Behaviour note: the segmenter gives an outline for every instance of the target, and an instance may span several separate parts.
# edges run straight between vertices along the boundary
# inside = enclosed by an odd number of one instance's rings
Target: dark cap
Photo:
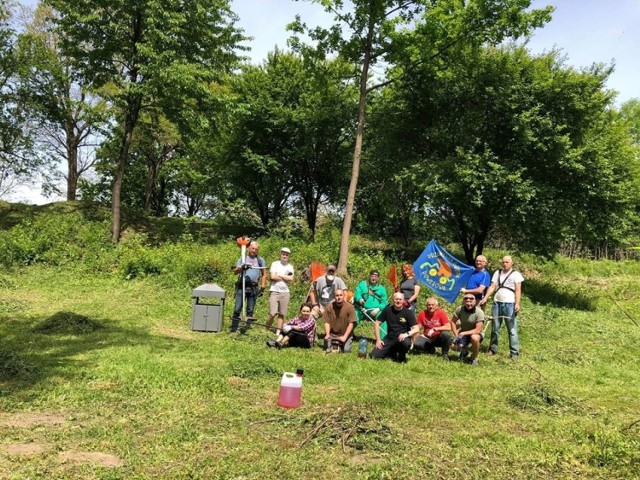
[[[376,269],[374,269],[370,271],[370,275],[377,275],[379,276],[380,274],[378,270]]]
[[[335,265],[331,264],[330,263],[327,267],[327,272],[331,272],[331,271],[335,272],[337,269]]]

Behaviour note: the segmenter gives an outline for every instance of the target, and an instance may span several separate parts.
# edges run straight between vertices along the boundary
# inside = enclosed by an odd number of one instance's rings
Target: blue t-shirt
[[[244,271],[246,285],[250,286],[258,283],[262,275],[262,268],[266,267],[266,263],[263,258],[258,256],[253,258],[247,255],[245,258],[245,263],[249,264],[253,267]],[[242,257],[236,263],[236,267],[240,267],[242,264]],[[238,278],[238,282],[241,283],[242,281],[242,273],[241,271]]]
[[[484,296],[491,283],[490,274],[484,269],[480,271],[473,270],[475,271],[472,274],[467,283],[466,288],[470,290],[475,289],[483,284],[486,287],[484,292],[481,294],[474,294],[477,300],[481,300]]]

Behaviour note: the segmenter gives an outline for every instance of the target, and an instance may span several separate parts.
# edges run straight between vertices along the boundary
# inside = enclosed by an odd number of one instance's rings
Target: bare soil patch
[[[0,424],[9,427],[17,427],[21,428],[30,427],[36,425],[43,425],[47,426],[56,425],[60,425],[65,423],[65,416],[60,414],[44,413],[21,413],[12,415],[0,417]]]
[[[66,462],[82,462],[86,463],[97,464],[107,468],[116,468],[124,465],[124,461],[115,455],[99,452],[73,451],[67,451],[59,453],[59,459]]]
[[[12,444],[4,445],[3,448],[4,452],[9,455],[33,455],[42,453],[50,449],[52,447],[48,444],[28,443],[25,444]]]

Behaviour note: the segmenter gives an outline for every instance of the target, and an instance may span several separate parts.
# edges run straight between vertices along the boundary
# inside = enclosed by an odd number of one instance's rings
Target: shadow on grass
[[[187,341],[170,337],[162,337],[142,329],[126,328],[109,319],[89,317],[71,312],[58,312],[50,317],[33,319],[14,317],[14,321],[5,323],[0,330],[2,341],[0,348],[0,381],[4,390],[16,391],[31,387],[51,376],[62,376],[71,380],[82,373],[83,368],[91,365],[91,356],[85,355],[90,352],[113,347],[126,347],[143,345],[162,352],[175,347],[178,343]],[[69,369],[70,364],[79,368]]]
[[[596,307],[592,297],[574,287],[567,285],[560,285],[533,279],[526,282],[526,295],[535,303],[561,308],[569,308],[584,311],[595,311]]]

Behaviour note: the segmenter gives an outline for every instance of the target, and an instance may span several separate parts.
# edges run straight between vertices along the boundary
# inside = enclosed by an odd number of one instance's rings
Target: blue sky
[[[532,53],[540,53],[557,47],[567,55],[567,63],[578,68],[587,67],[594,63],[615,63],[615,70],[608,81],[608,87],[619,92],[618,103],[634,98],[640,98],[640,12],[640,0],[534,0],[531,5],[537,9],[551,4],[556,8],[551,22],[534,34],[528,45]],[[253,37],[251,56],[253,62],[260,63],[274,46],[286,47],[287,33],[285,27],[298,13],[309,26],[330,23],[331,18],[319,6],[308,1],[276,0],[232,0],[232,8],[240,17],[239,25],[244,28],[246,34]]]

